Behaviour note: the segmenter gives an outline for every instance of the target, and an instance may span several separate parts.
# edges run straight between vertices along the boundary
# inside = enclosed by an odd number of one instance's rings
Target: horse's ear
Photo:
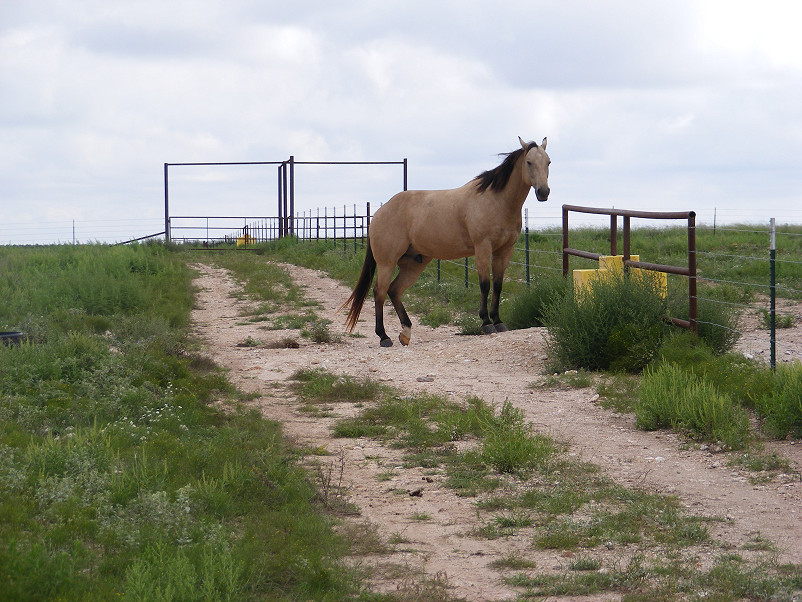
[[[544,137],[542,142],[541,145],[542,149],[545,150],[547,145],[547,139],[548,138]]]
[[[519,136],[518,138],[522,148],[523,148],[524,152],[528,150],[528,144]]]

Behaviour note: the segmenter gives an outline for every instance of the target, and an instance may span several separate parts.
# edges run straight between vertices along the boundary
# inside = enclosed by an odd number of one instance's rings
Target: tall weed
[[[765,394],[758,399],[756,405],[757,409],[764,418],[763,429],[769,435],[776,438],[783,438],[790,434],[794,437],[798,438],[802,437],[802,364],[795,362],[790,364],[781,364],[777,366],[776,374],[771,387]]]
[[[675,364],[669,363],[645,370],[642,380],[639,399],[635,407],[636,423],[639,428],[651,430],[667,427],[686,433],[691,437],[707,441],[720,442],[732,449],[740,449],[746,446],[750,439],[748,418],[744,410],[727,395],[721,393],[707,381],[693,376]]]
[[[551,304],[557,302],[570,293],[570,281],[560,276],[543,276],[535,279],[531,286],[511,298],[504,306],[505,314],[505,324],[512,329],[516,329],[543,326],[547,307]]]

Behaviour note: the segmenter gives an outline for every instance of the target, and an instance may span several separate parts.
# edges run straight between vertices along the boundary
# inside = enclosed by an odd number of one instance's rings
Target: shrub
[[[697,304],[698,336],[703,341],[717,354],[722,354],[732,350],[740,337],[738,328],[741,312],[733,301],[728,301],[731,297],[724,286],[721,290],[714,288],[706,287],[697,294],[700,298]],[[687,320],[689,316],[687,295],[671,295],[669,303],[669,315]]]
[[[802,364],[796,362],[792,364],[778,365],[771,389],[757,400],[756,407],[760,414],[765,417],[764,430],[770,436],[782,438],[790,434],[797,438],[802,437]]]
[[[498,416],[486,423],[483,430],[484,438],[481,454],[483,461],[500,473],[514,473],[544,465],[557,451],[554,442],[550,439],[540,435],[532,434],[530,426],[525,423],[523,411],[513,406],[509,401],[505,401]]]
[[[602,279],[592,282],[589,289],[580,293],[568,294],[555,300],[546,307],[545,320],[549,335],[549,353],[556,369],[583,368],[590,370],[616,370],[638,372],[654,358],[670,326],[664,321],[666,307],[657,285],[649,279]]]
[[[505,324],[512,329],[518,329],[543,326],[546,309],[548,305],[562,298],[570,293],[570,281],[560,276],[545,276],[535,279],[531,287],[511,298],[505,309]]]
[[[694,337],[690,332],[682,332],[667,338],[660,351],[656,363],[673,363],[690,373],[706,381],[715,387],[718,392],[728,395],[735,401],[748,407],[754,407],[757,401],[771,386],[773,376],[770,369],[763,363],[749,359],[738,353],[727,353],[719,355],[700,338]]]
[[[647,430],[654,430],[664,427],[670,427],[702,440],[720,442],[732,449],[740,449],[747,445],[749,440],[748,418],[744,410],[733,401],[730,396],[720,393],[712,384],[689,373],[676,364],[668,363],[645,371],[641,385],[640,395],[635,411],[638,427]]]

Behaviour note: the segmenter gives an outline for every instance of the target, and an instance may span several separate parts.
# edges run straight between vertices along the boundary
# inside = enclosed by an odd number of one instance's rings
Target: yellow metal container
[[[588,290],[591,282],[607,276],[621,277],[623,273],[623,255],[601,256],[599,260],[599,269],[585,269],[573,270],[573,280],[575,293]],[[664,299],[667,295],[667,274],[663,272],[657,272],[636,268],[632,268],[628,271],[633,278],[652,279],[661,292]],[[639,255],[631,255],[630,259],[634,261],[640,261]]]

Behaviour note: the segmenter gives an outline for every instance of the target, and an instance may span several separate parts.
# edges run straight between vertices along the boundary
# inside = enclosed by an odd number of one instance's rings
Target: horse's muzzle
[[[547,201],[550,193],[550,187],[541,187],[536,189],[536,194],[538,201],[542,202]]]

